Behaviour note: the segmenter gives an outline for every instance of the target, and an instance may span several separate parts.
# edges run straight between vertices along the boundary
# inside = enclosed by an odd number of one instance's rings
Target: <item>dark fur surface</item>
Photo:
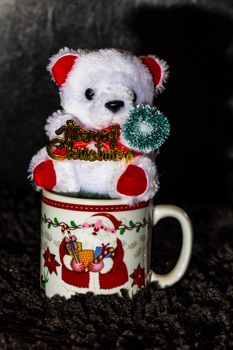
[[[91,294],[76,296],[67,301],[59,297],[55,297],[50,300],[44,297],[39,291],[39,245],[40,219],[40,198],[32,192],[26,194],[18,191],[1,191],[0,196],[1,247],[0,256],[0,349],[147,349],[224,349],[233,347],[232,321],[233,317],[233,284],[232,280],[233,268],[233,214],[231,209],[201,206],[188,209],[194,224],[195,239],[192,259],[188,270],[181,282],[165,290],[160,290],[153,284],[143,290],[132,302],[123,291],[123,298],[115,296],[100,296],[96,297]],[[180,245],[180,238],[178,225],[170,219],[159,224],[153,238],[151,267],[159,273],[168,272],[175,262]]]

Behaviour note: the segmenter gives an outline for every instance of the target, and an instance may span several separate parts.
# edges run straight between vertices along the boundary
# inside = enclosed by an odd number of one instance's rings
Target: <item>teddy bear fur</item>
[[[78,50],[74,51],[66,48],[61,50],[51,58],[48,69],[59,88],[62,109],[56,112],[48,118],[45,128],[49,141],[58,136],[54,132],[69,120],[73,120],[83,128],[91,130],[101,130],[113,125],[121,126],[127,118],[130,109],[134,106],[143,104],[152,105],[155,94],[163,90],[167,75],[167,67],[166,63],[154,56],[140,58],[128,52],[112,49],[105,49],[93,51]],[[30,178],[35,184],[37,190],[44,188],[43,183],[36,181],[35,172],[39,169],[38,165],[51,162],[47,177],[51,176],[51,167],[54,180],[47,184],[47,188],[59,193],[74,194],[84,193],[90,196],[95,195],[105,196],[113,198],[125,198],[128,203],[135,203],[153,198],[158,189],[158,177],[156,167],[153,160],[153,152],[138,154],[132,161],[128,162],[124,159],[120,161],[101,161],[97,160],[93,162],[86,160],[55,160],[50,158],[44,146],[32,159],[29,168]],[[137,172],[138,168],[142,169],[145,175],[146,183],[141,191],[137,189],[130,193],[119,192],[119,180],[129,167],[130,165],[130,176]],[[113,111],[106,107],[107,102],[121,101],[122,105],[117,111]],[[91,100],[87,98],[86,93],[88,89],[92,90],[93,95]],[[127,146],[127,141],[120,136],[120,143]],[[86,146],[90,149],[95,149],[94,141]],[[127,183],[134,185],[134,179],[129,178]],[[67,61],[60,68],[63,59]],[[137,180],[142,175],[138,172]],[[153,70],[153,61],[156,65]]]

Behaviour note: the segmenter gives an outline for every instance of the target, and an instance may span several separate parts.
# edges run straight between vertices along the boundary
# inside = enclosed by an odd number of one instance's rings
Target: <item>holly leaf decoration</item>
[[[125,231],[124,227],[123,229],[122,227],[120,230],[120,235],[123,235]]]
[[[129,226],[132,227],[134,226],[134,224],[132,220],[129,221]]]

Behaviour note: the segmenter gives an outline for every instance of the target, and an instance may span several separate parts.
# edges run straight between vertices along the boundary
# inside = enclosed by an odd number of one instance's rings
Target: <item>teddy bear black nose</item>
[[[107,102],[105,105],[105,107],[112,111],[114,113],[116,113],[120,108],[124,106],[124,102],[120,100],[114,100]]]

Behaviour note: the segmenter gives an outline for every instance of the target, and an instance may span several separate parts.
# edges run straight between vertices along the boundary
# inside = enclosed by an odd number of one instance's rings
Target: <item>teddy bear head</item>
[[[139,104],[152,104],[155,94],[163,90],[168,73],[168,68],[165,62],[154,56],[140,57],[135,56],[128,52],[114,49],[104,49],[92,51],[80,50],[74,51],[66,48],[61,50],[51,58],[48,68],[54,80],[59,87],[60,92],[61,104],[64,112],[78,118],[83,127],[91,129],[102,129],[114,124],[121,125],[127,117],[130,108]]]

